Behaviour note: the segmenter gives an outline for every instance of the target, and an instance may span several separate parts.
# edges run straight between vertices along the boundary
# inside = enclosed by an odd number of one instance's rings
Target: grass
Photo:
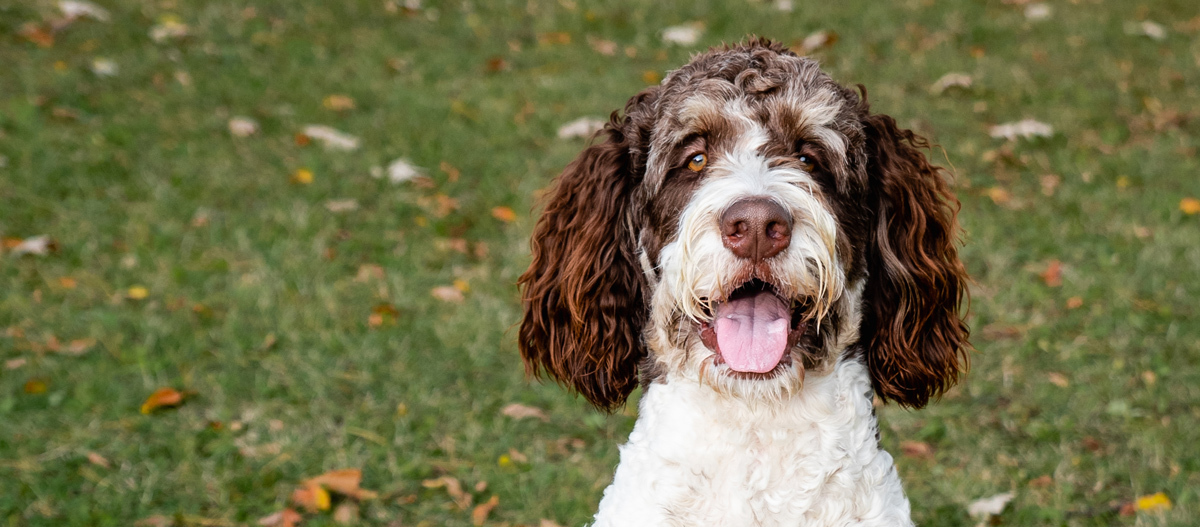
[[[1200,21],[1193,1],[1052,0],[1049,21],[1029,21],[1018,2],[897,1],[797,2],[793,12],[779,12],[770,1],[673,3],[545,1],[427,2],[415,11],[393,2],[209,2],[104,0],[112,22],[75,21],[45,48],[17,35],[23,24],[58,15],[52,1],[0,1],[0,238],[53,237],[58,250],[46,256],[0,254],[0,516],[7,525],[127,525],[158,514],[179,525],[248,525],[285,506],[298,481],[336,468],[363,468],[365,486],[383,495],[362,505],[361,524],[470,526],[470,513],[421,481],[444,475],[459,478],[479,502],[499,496],[491,525],[584,524],[593,511],[635,417],[635,406],[606,417],[556,386],[527,383],[513,344],[519,313],[514,281],[525,266],[536,195],[584,144],[555,138],[557,126],[582,116],[602,116],[701,48],[756,33],[792,43],[817,30],[835,30],[840,40],[815,54],[836,79],[868,86],[874,106],[940,143],[933,155],[956,171],[966,240],[963,256],[975,281],[970,319],[976,351],[970,376],[941,401],[920,412],[881,408],[884,446],[894,453],[920,525],[973,525],[964,505],[978,498],[1013,490],[1017,496],[998,520],[1007,525],[1188,525],[1200,512],[1200,216],[1182,213],[1180,200],[1199,196]],[[335,152],[298,144],[294,135],[310,123],[331,125],[363,139],[358,152]],[[988,137],[988,126],[1024,117],[1053,124],[1051,138],[1010,142]],[[431,185],[392,184],[369,173],[401,156],[424,168]],[[137,409],[149,394],[163,385],[189,391],[183,406],[142,416]],[[1159,491],[1171,498],[1173,510],[1118,517],[1113,507]],[[664,27],[693,21],[706,24],[696,46],[668,46],[658,36]],[[928,86],[949,71],[973,75],[972,88],[933,95]],[[156,44],[147,32],[174,16],[191,35]],[[513,401],[542,408],[549,420],[503,418],[499,410]],[[233,116],[251,117],[262,129],[251,137],[231,137],[226,125]],[[457,283],[466,291],[462,303],[438,301],[429,290]],[[1162,41],[1130,33],[1147,19],[1167,29]],[[337,112],[322,105],[331,93],[353,97],[356,108]],[[104,78],[90,71],[96,57],[115,61],[118,75]],[[324,205],[332,199],[357,199],[359,210],[334,213]],[[925,442],[931,455],[902,455],[902,441]],[[1061,261],[1061,285],[1050,286],[1038,274]],[[613,56],[594,52],[588,38],[617,42]],[[81,356],[63,352],[79,339],[95,341]],[[311,185],[288,182],[298,168],[314,173]],[[518,212],[511,224],[492,217],[494,206]],[[332,525],[330,513],[308,515],[306,525]],[[134,286],[147,288],[146,299],[130,298]]]

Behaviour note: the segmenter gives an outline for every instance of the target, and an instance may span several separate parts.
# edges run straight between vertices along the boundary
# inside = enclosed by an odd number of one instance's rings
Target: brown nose
[[[739,258],[761,261],[777,254],[789,246],[793,222],[791,216],[784,208],[770,199],[762,198],[748,198],[737,201],[720,216],[720,226],[724,245]]]

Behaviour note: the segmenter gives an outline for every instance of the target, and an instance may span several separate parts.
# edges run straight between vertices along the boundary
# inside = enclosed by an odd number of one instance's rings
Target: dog
[[[594,520],[594,526],[911,526],[910,508],[891,456],[880,448],[874,399],[919,409],[951,387],[968,366],[968,328],[962,317],[967,275],[959,257],[958,202],[943,171],[926,159],[927,141],[886,115],[869,112],[865,88],[846,89],[820,70],[818,64],[765,38],[709,50],[630,99],[557,179],[531,237],[532,262],[519,280],[524,311],[518,346],[531,375],[549,374],[604,410],[621,406],[639,382],[644,388],[637,420]]]

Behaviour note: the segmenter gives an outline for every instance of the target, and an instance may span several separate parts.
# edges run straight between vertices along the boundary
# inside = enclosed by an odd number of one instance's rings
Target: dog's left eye
[[[688,168],[693,171],[698,172],[702,170],[706,166],[707,162],[707,156],[703,153],[698,153],[691,157],[688,164]]]
[[[797,159],[801,164],[803,169],[807,172],[812,172],[815,168],[815,160],[810,156],[806,155],[802,155]]]

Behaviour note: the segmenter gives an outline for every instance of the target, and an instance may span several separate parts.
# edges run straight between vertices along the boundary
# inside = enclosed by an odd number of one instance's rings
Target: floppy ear
[[[633,228],[639,222],[640,207],[634,206],[642,168],[632,158],[631,146],[639,140],[637,129],[630,116],[620,120],[615,112],[601,135],[607,136],[604,142],[587,147],[557,178],[548,203],[535,228],[531,239],[532,261],[528,270],[520,277],[524,314],[519,333],[519,346],[528,372],[539,377],[543,371],[579,392],[596,406],[608,411],[622,404],[637,384],[637,364],[646,354],[642,333],[647,315],[644,297],[644,279],[637,260]],[[629,102],[631,107],[642,99],[640,95]]]
[[[863,122],[867,141],[869,180],[878,216],[870,234],[874,237],[867,252],[868,279],[864,294],[863,341],[867,343],[866,359],[875,390],[881,398],[918,409],[953,385],[968,363],[967,348],[968,329],[959,313],[966,286],[966,272],[957,255],[958,229],[956,218],[959,205],[938,167],[931,165],[920,149],[929,147],[927,141],[908,130],[899,129],[894,119],[885,115],[868,115]]]

